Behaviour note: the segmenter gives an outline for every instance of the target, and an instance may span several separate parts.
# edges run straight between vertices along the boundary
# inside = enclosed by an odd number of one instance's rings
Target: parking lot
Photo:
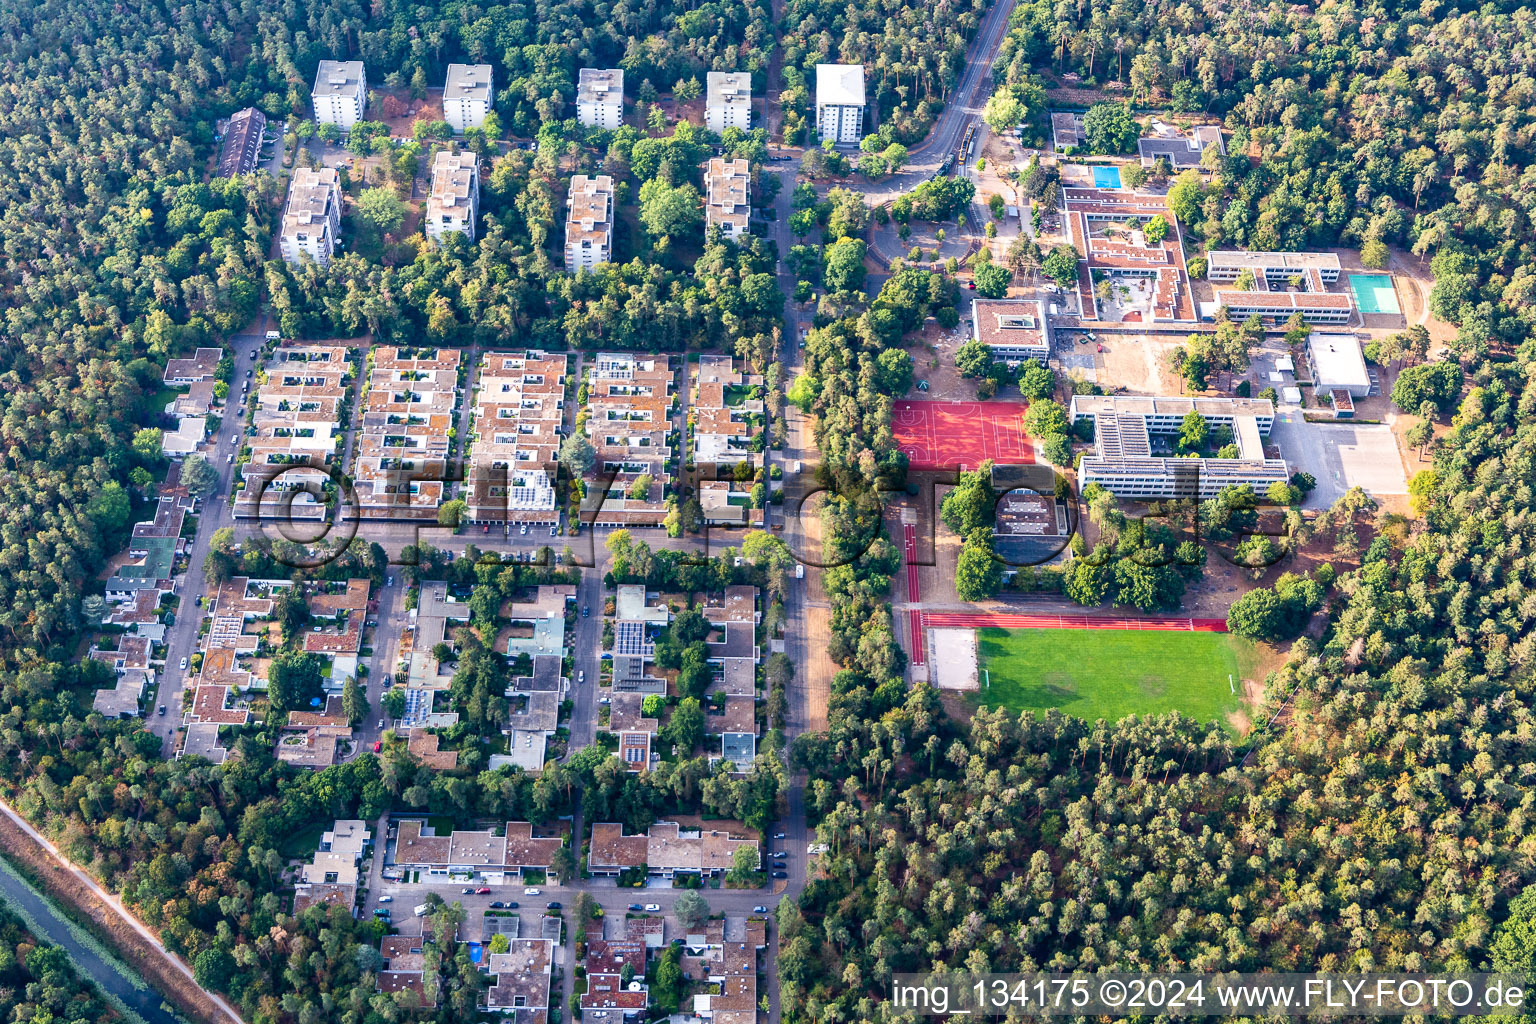
[[[1278,410],[1270,439],[1290,465],[1292,472],[1304,471],[1316,478],[1317,486],[1304,504],[1309,508],[1328,508],[1350,488],[1358,486],[1376,498],[1407,494],[1407,483],[1402,458],[1389,426],[1374,424],[1329,423],[1307,422],[1301,408],[1283,405]]]

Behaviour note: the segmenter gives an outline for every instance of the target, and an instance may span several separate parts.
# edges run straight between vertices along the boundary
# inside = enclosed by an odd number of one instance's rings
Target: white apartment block
[[[340,225],[341,197],[337,172],[334,168],[313,169],[302,166],[294,171],[283,216],[279,242],[280,255],[286,261],[297,266],[305,255],[321,265],[327,265],[334,253]]]
[[[559,520],[553,476],[562,438],[567,355],[530,352],[488,352],[482,357],[474,399],[474,424],[466,498],[472,522],[531,522],[555,524]]]
[[[752,93],[750,72],[717,72],[707,72],[706,126],[709,131],[720,134],[731,126],[746,131],[750,130]]]
[[[738,239],[747,233],[750,210],[750,169],[747,159],[726,160],[716,156],[706,162],[704,171],[706,228],[706,237],[711,227],[718,225],[724,237],[731,240]]]
[[[446,233],[457,232],[464,234],[467,240],[475,239],[479,194],[478,159],[474,154],[466,152],[456,153],[441,151],[434,158],[431,189],[427,203],[425,230],[428,236],[440,241]]]
[[[972,299],[973,339],[987,345],[995,360],[1014,364],[1031,357],[1045,363],[1050,354],[1051,334],[1044,301],[1035,299],[1013,300]]]
[[[577,119],[582,125],[614,130],[621,126],[623,113],[624,75],[623,69],[606,69],[584,68],[579,71],[579,80],[577,88]]]
[[[862,65],[817,64],[816,69],[817,85],[816,100],[817,110],[816,125],[821,139],[830,139],[837,143],[858,143],[863,135],[863,123],[866,98],[864,69]]]
[[[312,93],[312,104],[316,122],[337,124],[345,132],[363,118],[367,88],[364,67],[362,61],[342,61],[322,60],[319,65]]]
[[[444,120],[459,133],[482,126],[493,105],[494,83],[492,66],[487,64],[468,65],[462,64],[450,64],[447,69],[443,100]]]
[[[613,204],[613,179],[607,175],[575,175],[572,180],[567,200],[565,263],[566,271],[573,273],[582,268],[591,269],[610,260]]]

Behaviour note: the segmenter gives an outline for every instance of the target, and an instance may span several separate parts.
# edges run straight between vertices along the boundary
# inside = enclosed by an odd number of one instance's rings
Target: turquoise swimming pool
[[[1118,167],[1110,166],[1093,166],[1092,171],[1095,187],[1102,188],[1118,189],[1122,187],[1120,171]]]
[[[1362,314],[1397,314],[1401,312],[1394,290],[1391,276],[1384,274],[1350,274],[1349,283],[1356,305]]]

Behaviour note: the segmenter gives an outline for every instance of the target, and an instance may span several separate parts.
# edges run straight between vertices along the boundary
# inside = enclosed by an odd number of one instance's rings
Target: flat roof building
[[[608,175],[577,175],[572,178],[567,200],[567,218],[565,228],[565,269],[572,274],[581,268],[591,269],[610,260],[613,208],[613,179]]]
[[[450,64],[447,69],[443,97],[444,120],[461,135],[467,128],[477,128],[482,126],[494,103],[494,71],[490,64]]]
[[[437,835],[423,819],[405,819],[398,821],[394,841],[388,848],[390,866],[418,870],[428,877],[445,877],[451,874],[472,876],[498,882],[519,879],[524,870],[551,871],[556,853],[566,844],[563,836],[534,836],[532,823],[508,821],[498,833],[490,830],[454,830],[445,836]]]
[[[683,831],[676,822],[661,821],[652,825],[645,835],[623,836],[623,825],[616,823],[593,823],[588,859],[589,871],[595,875],[619,875],[624,869],[644,866],[649,873],[669,877],[682,873],[717,875],[732,868],[735,851],[744,847],[759,852],[757,840],[733,838],[729,833],[715,829]]]
[[[336,168],[327,167],[316,169],[301,167],[295,171],[290,186],[282,220],[279,241],[280,254],[287,263],[299,265],[305,256],[322,265],[327,265],[334,254],[339,234],[342,200]]]
[[[973,339],[987,345],[995,360],[1015,364],[1025,359],[1034,358],[1044,363],[1050,355],[1051,335],[1044,302],[1036,299],[1010,300],[972,299]]]
[[[577,88],[577,119],[582,125],[614,130],[622,125],[624,89],[624,70],[618,69],[581,68]]]
[[[345,133],[362,118],[366,103],[367,84],[363,61],[322,60],[319,64],[312,92],[312,104],[316,122],[337,124]]]
[[[670,444],[674,378],[667,355],[597,353],[588,383],[588,417],[585,428],[596,453],[587,500],[597,526],[661,526],[667,513],[665,499],[673,451]]]
[[[816,93],[817,129],[820,137],[842,144],[857,144],[863,136],[863,122],[866,102],[865,71],[862,65],[817,64],[816,69]]]
[[[762,389],[761,377],[745,375],[736,368],[732,357],[723,355],[700,355],[697,365],[691,413],[693,419],[694,463],[703,466],[734,465],[745,461],[757,467],[762,461],[762,434],[765,423],[765,405],[763,399],[752,397],[755,389]]]
[[[450,441],[458,403],[458,373],[463,354],[457,349],[404,346],[382,346],[375,349],[355,444],[354,475],[357,500],[356,512],[362,519],[434,519],[444,499]]]
[[[297,344],[275,348],[256,387],[252,416],[253,434],[244,441],[249,458],[239,469],[243,486],[236,492],[235,518],[265,517],[270,521],[320,518],[327,508],[316,498],[330,481],[331,466],[338,459],[343,432],[340,419],[353,372],[350,349],[343,345]]]
[[[1160,158],[1167,160],[1172,170],[1176,172],[1200,167],[1205,149],[1212,148],[1225,156],[1224,144],[1219,126],[1209,125],[1196,126],[1187,132],[1154,119],[1151,134],[1138,139],[1138,149],[1141,166],[1151,168]]]
[[[1250,485],[1260,496],[1275,482],[1288,482],[1289,474],[1285,460],[1266,458],[1262,439],[1268,436],[1274,420],[1273,404],[1265,399],[1251,399],[1079,396],[1072,399],[1068,416],[1073,424],[1085,417],[1095,424],[1095,454],[1082,457],[1078,469],[1083,486],[1096,483],[1123,499],[1212,498],[1228,486]],[[1189,411],[1198,412],[1208,425],[1230,428],[1239,451],[1237,459],[1154,457],[1152,435],[1176,435]]]
[[[475,390],[467,501],[469,518],[475,522],[529,522],[555,524],[559,519],[554,486],[563,428],[567,356],[531,350],[519,353],[491,352],[482,356]]]
[[[1314,332],[1309,335],[1306,350],[1311,367],[1313,384],[1319,394],[1326,392],[1344,392],[1353,399],[1369,397],[1372,384],[1359,339],[1351,334],[1324,333]]]
[[[751,75],[747,72],[709,71],[706,76],[706,128],[717,134],[722,134],[727,128],[734,127],[746,131],[750,130],[752,96]]]
[[[1185,265],[1181,229],[1164,196],[1109,189],[1068,187],[1062,189],[1062,214],[1067,236],[1080,257],[1077,291],[1082,321],[1137,322],[1195,322],[1196,312]],[[1097,285],[1100,280],[1119,278],[1143,282],[1147,290],[1144,310],[1111,312],[1115,307],[1099,302]],[[1167,223],[1167,230],[1160,238],[1143,229],[1155,217]]]
[[[446,233],[459,232],[471,241],[476,237],[479,191],[479,159],[470,152],[452,153],[440,150],[434,159],[424,227],[428,236],[440,241]]]
[[[747,233],[750,214],[750,171],[748,161],[744,159],[726,160],[720,157],[713,157],[704,166],[706,236],[710,228],[718,225],[724,238],[737,240]]]

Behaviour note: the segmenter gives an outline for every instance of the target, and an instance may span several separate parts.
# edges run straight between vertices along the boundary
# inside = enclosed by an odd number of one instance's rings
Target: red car
[[[378,754],[381,750],[381,741],[376,741],[373,745],[373,752]]]
[[[491,894],[492,890],[487,887],[483,887],[476,890],[476,894],[483,895]]]

